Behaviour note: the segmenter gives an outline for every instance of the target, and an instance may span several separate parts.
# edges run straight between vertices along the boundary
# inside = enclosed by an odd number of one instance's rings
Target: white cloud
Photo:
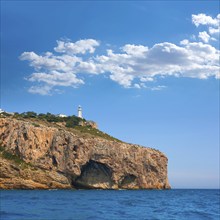
[[[128,44],[124,46],[123,45],[122,50],[125,52],[130,55],[137,56],[137,57],[139,56],[143,56],[145,52],[146,53],[148,51],[148,47],[141,45],[134,45]]]
[[[216,35],[220,33],[220,28],[219,27],[217,28],[209,27],[209,32],[211,35],[215,35],[216,33]]]
[[[123,86],[123,87],[127,88],[131,87],[132,83],[132,82],[134,78],[133,76],[128,74],[124,71],[126,73],[120,73],[120,69],[118,73],[117,71],[117,69],[116,71],[112,71],[112,75],[111,73],[110,78],[111,79],[116,82]]]
[[[112,53],[103,60],[103,57],[101,57],[102,67],[110,72],[110,78],[117,82],[125,87],[132,87],[132,83],[133,79],[138,79],[143,82],[152,81],[154,77],[159,76],[173,76],[184,77],[203,78],[207,78],[211,76],[217,76],[219,70],[218,57],[218,52],[215,48],[210,45],[199,42],[194,42],[184,41],[185,45],[180,46],[166,42],[155,45],[146,52],[143,56],[139,57],[127,54],[127,53]]]
[[[212,17],[202,13],[201,14],[195,15],[193,13],[192,18],[193,25],[194,24],[198,27],[200,25],[206,25],[217,26],[215,27],[219,26],[220,16],[220,14],[217,15],[216,18],[212,18]]]
[[[141,85],[136,83],[134,84],[134,88],[140,89],[141,87]]]
[[[196,15],[192,15],[192,20],[193,24],[197,27],[201,25],[207,29],[207,31],[199,32],[198,38],[202,39],[206,44],[207,42],[208,44],[209,40],[217,41],[216,36],[217,38],[219,37],[218,35],[220,32],[220,27],[219,29],[220,23],[220,14],[217,15],[216,18],[212,18],[212,17],[205,14],[200,14]],[[207,32],[208,30],[208,34]],[[214,37],[211,37],[212,36]]]
[[[26,60],[30,62],[30,66],[34,67],[36,71],[37,70],[48,70],[52,71],[53,70],[66,72],[67,71],[71,71],[76,64],[76,63],[81,61],[81,58],[75,56],[71,56],[67,55],[56,56],[51,53],[48,52],[44,55],[42,56],[38,55],[33,52],[25,52],[21,54],[20,59],[22,60]]]
[[[52,95],[51,92],[51,91],[53,87],[46,85],[42,86],[32,86],[28,89],[28,93],[29,92],[33,94],[48,95]]]
[[[159,85],[155,87],[152,87],[151,90],[153,91],[158,91],[166,88],[166,86],[163,86]]]
[[[151,77],[148,77],[144,76],[140,78],[140,81],[143,82],[148,82],[153,81],[155,80]]]
[[[206,43],[208,43],[210,39],[210,35],[206,33],[208,32],[204,31],[203,32],[199,32],[199,33],[198,37],[204,41]]]
[[[62,73],[54,71],[53,71],[49,73],[51,74],[46,73],[42,73],[40,72],[31,74],[31,75],[28,79],[29,81],[34,82],[42,82],[50,86],[65,86],[65,87],[69,86],[76,87],[77,85],[84,84],[83,80],[77,78],[75,74],[71,73]]]
[[[90,53],[94,53],[97,46],[99,46],[99,42],[93,39],[86,39],[84,40],[80,40],[75,42],[75,43],[68,41],[69,42],[61,41],[57,41],[58,46],[54,48],[55,51],[60,53],[73,54],[84,54],[88,51]]]
[[[39,55],[34,52],[25,52],[21,54],[20,59],[28,61],[30,66],[36,70],[26,79],[35,84],[30,88],[29,92],[43,95],[50,94],[58,87],[65,87],[70,86],[75,88],[85,83],[86,79],[82,79],[82,75],[97,75],[102,74],[125,88],[144,88],[152,90],[160,90],[165,88],[165,86],[149,86],[150,83],[156,83],[156,78],[163,78],[167,76],[180,77],[186,77],[204,79],[211,77],[220,78],[219,73],[219,50],[209,43],[213,38],[209,35],[214,34],[216,28],[216,21],[219,17],[213,18],[204,14],[200,14],[192,16],[193,22],[196,26],[203,25],[207,25],[209,34],[205,31],[199,32],[198,39],[201,39],[203,42],[196,41],[196,37],[192,42],[187,39],[182,40],[180,44],[176,44],[168,42],[164,42],[156,44],[151,47],[144,45],[126,44],[119,48],[119,52],[115,52],[108,46],[105,53],[99,54],[95,52],[96,47],[100,46],[99,41],[92,39],[86,39],[75,42],[57,41],[58,46],[54,48],[55,52],[49,52]]]

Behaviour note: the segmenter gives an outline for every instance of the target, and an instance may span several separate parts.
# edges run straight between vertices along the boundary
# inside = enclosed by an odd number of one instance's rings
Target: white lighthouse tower
[[[83,118],[82,115],[82,109],[80,105],[78,107],[78,116],[79,118]]]

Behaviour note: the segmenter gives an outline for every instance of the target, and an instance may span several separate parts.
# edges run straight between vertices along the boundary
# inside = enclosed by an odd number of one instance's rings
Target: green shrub
[[[76,126],[73,128],[83,133],[87,133],[93,135],[93,136],[97,136],[108,140],[112,141],[123,142],[121,141],[120,140],[109,135],[97,129],[93,128],[90,126]]]
[[[0,150],[2,157],[8,160],[10,160],[17,164],[17,165],[21,166],[22,169],[30,167],[33,167],[33,165],[29,163],[27,163],[18,156],[9,152],[6,150],[5,149],[3,146],[0,146]]]
[[[6,149],[4,147],[0,146],[0,152],[2,152]]]
[[[65,118],[66,123],[66,127],[74,128],[74,127],[79,125],[79,122],[83,120],[83,119],[80,118],[75,116],[70,116]]]
[[[13,116],[16,118],[22,117],[20,118],[34,118],[47,121],[48,122],[64,122],[66,123],[66,127],[74,127],[78,125],[80,121],[85,120],[73,115],[72,116],[64,117],[60,117],[56,115],[49,113],[49,112],[45,114],[42,113],[38,114],[32,111],[27,111],[29,112],[24,112],[20,114],[18,113],[17,113]],[[38,125],[34,124],[33,125],[37,127],[38,127]]]
[[[16,155],[13,154],[7,151],[3,151],[2,154],[2,155],[5,159],[12,160],[16,163],[18,164],[25,163],[21,158]]]
[[[40,125],[36,123],[32,123],[33,126],[36,127],[40,127]]]

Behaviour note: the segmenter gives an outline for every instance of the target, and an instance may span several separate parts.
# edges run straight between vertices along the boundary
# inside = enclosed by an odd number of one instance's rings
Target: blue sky
[[[100,129],[126,142],[134,143],[159,149],[167,155],[169,159],[168,169],[170,182],[173,188],[219,188],[219,35],[219,1],[123,1],[119,2],[113,1],[106,2],[48,1],[1,1],[1,108],[13,112],[35,111],[39,112],[63,113],[69,115],[76,114],[77,106],[82,104],[84,117],[96,121]]]

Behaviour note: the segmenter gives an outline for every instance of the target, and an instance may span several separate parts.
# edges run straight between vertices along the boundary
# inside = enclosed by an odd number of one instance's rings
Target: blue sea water
[[[174,189],[165,191],[157,190],[122,190],[118,191],[112,190],[51,190],[47,191],[41,190],[20,190],[0,191],[0,219],[3,220],[87,220],[123,220],[127,219],[150,220],[172,219],[183,220],[206,220],[220,220],[220,190],[186,190]]]

